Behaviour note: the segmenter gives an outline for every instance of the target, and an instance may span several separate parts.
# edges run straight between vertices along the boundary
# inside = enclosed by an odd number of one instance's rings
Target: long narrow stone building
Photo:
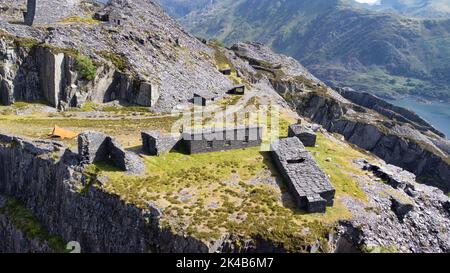
[[[272,150],[273,158],[280,172],[283,176],[294,199],[296,204],[300,209],[304,209],[311,213],[321,213],[325,212],[327,206],[332,206],[334,202],[335,190],[325,173],[320,168],[301,142],[297,137],[292,137],[279,140],[272,144]]]
[[[189,154],[205,153],[238,149],[260,146],[262,142],[264,128],[259,126],[237,126],[235,127],[215,128],[197,129],[185,130],[182,135],[182,139],[186,149]]]

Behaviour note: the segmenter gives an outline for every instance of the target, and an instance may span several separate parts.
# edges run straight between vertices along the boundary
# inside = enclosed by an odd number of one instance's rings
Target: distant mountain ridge
[[[450,1],[446,0],[381,0],[380,3],[374,5],[364,4],[360,4],[360,6],[367,8],[371,10],[397,12],[404,15],[411,16],[429,18],[437,18],[450,17]]]
[[[331,0],[319,0],[315,1],[297,0],[276,1],[264,0],[236,0],[210,1],[205,5],[204,1],[160,0],[162,6],[169,10],[181,3],[188,3],[192,11],[179,19],[193,34],[207,38],[218,38],[228,45],[245,40],[261,42],[272,47],[275,51],[292,56],[298,60],[323,81],[333,86],[349,86],[362,91],[367,91],[387,97],[410,94],[433,99],[450,100],[450,19],[427,19],[411,18],[389,13],[371,11],[355,6],[353,1]],[[202,8],[196,9],[191,6],[202,1]]]

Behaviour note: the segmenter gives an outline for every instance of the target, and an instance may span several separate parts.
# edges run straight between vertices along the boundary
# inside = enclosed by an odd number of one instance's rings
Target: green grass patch
[[[32,238],[37,238],[43,241],[47,241],[50,247],[57,252],[66,252],[66,245],[61,236],[51,235],[43,228],[34,214],[26,208],[17,200],[13,198],[8,198],[6,205],[2,208],[0,208],[0,213],[6,215],[16,228],[22,231],[27,237]]]
[[[333,185],[336,189],[337,195],[347,195],[363,201],[367,201],[367,195],[358,187],[358,183],[355,178],[352,177],[352,174],[363,174],[363,171],[356,167],[353,162],[354,159],[363,158],[367,157],[367,154],[364,154],[359,151],[354,149],[350,146],[341,144],[330,139],[319,133],[317,136],[318,147],[308,148],[319,165],[330,177]]]
[[[96,65],[94,63],[90,57],[82,55],[78,55],[75,60],[75,67],[78,72],[83,79],[90,81],[94,79],[96,75],[97,71]]]
[[[107,60],[111,61],[115,67],[119,70],[123,72],[127,70],[129,66],[128,62],[126,58],[119,55],[115,53],[107,51],[101,51],[97,53]]]
[[[62,20],[58,23],[67,24],[79,23],[91,25],[96,25],[100,24],[100,21],[95,19],[91,17],[84,17],[76,16],[73,16],[65,18]]]

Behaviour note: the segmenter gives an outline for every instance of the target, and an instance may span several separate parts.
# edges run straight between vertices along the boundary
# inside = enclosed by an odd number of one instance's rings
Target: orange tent
[[[53,138],[68,139],[72,139],[78,136],[78,133],[73,132],[62,128],[55,125],[53,130],[51,134],[49,136]]]

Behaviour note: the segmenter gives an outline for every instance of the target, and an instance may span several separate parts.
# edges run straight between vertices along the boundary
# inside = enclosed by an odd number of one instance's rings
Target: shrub
[[[79,72],[81,77],[86,80],[90,81],[94,79],[96,75],[97,71],[97,69],[95,65],[91,59],[89,57],[81,55],[78,55],[76,58],[75,69]]]

